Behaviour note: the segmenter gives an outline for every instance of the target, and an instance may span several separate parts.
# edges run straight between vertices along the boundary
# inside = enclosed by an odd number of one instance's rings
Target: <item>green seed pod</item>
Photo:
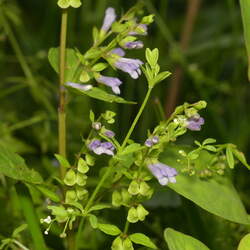
[[[116,190],[112,193],[112,205],[116,207],[120,207],[122,203],[122,197],[120,192]]]
[[[141,221],[143,221],[145,218],[149,213],[141,204],[139,204],[136,210],[137,210],[138,219]]]
[[[65,201],[67,203],[69,203],[77,201],[77,195],[75,191],[73,190],[69,190],[66,192]]]
[[[128,205],[129,201],[130,203],[131,196],[128,191],[127,189],[122,189],[121,193],[122,199],[122,203],[124,206]]]
[[[95,162],[95,158],[92,156],[88,154],[86,154],[85,159],[86,159],[86,163],[90,166],[94,166]]]
[[[140,187],[138,182],[134,180],[130,183],[128,190],[128,192],[132,195],[137,195],[140,191]]]
[[[76,178],[76,183],[80,186],[85,186],[86,184],[87,176],[83,174],[79,173],[77,173]]]
[[[134,250],[133,245],[130,239],[128,238],[126,238],[123,242],[123,249],[126,250]]]
[[[138,215],[137,209],[133,207],[131,207],[128,212],[127,219],[130,223],[135,223],[139,220]]]
[[[114,250],[124,250],[123,245],[122,239],[119,237],[118,237],[113,241],[111,249]]]
[[[88,172],[89,170],[89,168],[85,160],[81,158],[78,160],[77,170],[81,173],[84,174]]]
[[[83,187],[76,187],[76,191],[77,197],[80,201],[81,200],[85,199],[86,200],[88,196],[88,191],[87,190],[82,188]]]
[[[151,190],[150,186],[145,182],[141,182],[140,185],[139,189],[139,193],[144,196],[148,196]]]
[[[76,184],[76,175],[73,169],[71,169],[68,171],[67,172],[64,178],[64,183],[69,186],[72,186]]]

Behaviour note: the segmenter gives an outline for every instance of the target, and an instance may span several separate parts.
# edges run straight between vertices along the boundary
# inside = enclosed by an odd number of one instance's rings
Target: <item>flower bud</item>
[[[100,130],[102,126],[103,125],[99,122],[96,122],[92,123],[92,128],[96,130]]]
[[[203,101],[200,101],[195,104],[194,103],[194,108],[198,109],[198,110],[206,108],[207,104],[207,102],[202,100]]]

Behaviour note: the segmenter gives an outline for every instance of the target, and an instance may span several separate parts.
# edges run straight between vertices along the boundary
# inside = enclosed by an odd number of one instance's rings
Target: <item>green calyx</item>
[[[57,4],[60,8],[65,9],[69,7],[78,8],[80,7],[82,3],[81,4],[81,0],[58,0]]]

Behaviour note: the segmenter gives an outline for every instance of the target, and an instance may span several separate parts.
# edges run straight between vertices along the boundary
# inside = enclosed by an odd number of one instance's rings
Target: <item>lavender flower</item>
[[[116,16],[114,8],[109,7],[109,8],[106,9],[105,14],[105,15],[102,27],[101,28],[102,31],[107,32],[110,28],[112,24],[116,19]]]
[[[104,135],[110,138],[114,137],[115,135],[115,133],[114,132],[110,130],[106,130],[104,133]]]
[[[158,162],[154,164],[149,164],[148,167],[152,174],[157,178],[159,183],[162,185],[167,185],[169,181],[171,183],[176,183],[176,181],[175,176],[178,174],[175,168],[170,167],[162,163]]]
[[[142,41],[135,41],[133,42],[128,42],[123,45],[123,48],[128,49],[139,49],[143,48],[144,45]]]
[[[85,91],[87,91],[93,88],[93,86],[88,84],[87,85],[76,83],[71,82],[67,82],[66,84],[65,82],[65,85],[70,87]]]
[[[145,142],[144,144],[146,145],[144,146],[151,147],[159,142],[159,137],[157,136],[152,137],[154,138],[148,138]]]
[[[97,82],[104,84],[107,86],[111,87],[113,92],[116,94],[120,94],[120,91],[119,86],[123,83],[117,78],[104,76],[100,75],[96,80],[97,80]]]
[[[119,48],[116,48],[114,49],[109,53],[117,55],[121,57],[125,56],[125,51],[123,49]]]
[[[88,146],[88,148],[96,154],[99,155],[103,154],[112,155],[113,157],[114,153],[115,152],[113,152],[115,148],[112,143],[108,142],[103,142],[103,144],[100,140],[96,139],[92,141]]]
[[[146,24],[139,24],[136,28],[136,30],[134,31],[129,32],[129,35],[145,35],[149,34],[147,32],[148,28]]]
[[[129,74],[133,79],[137,79],[141,73],[140,67],[143,63],[142,61],[138,59],[134,59],[121,57],[115,62],[115,67]]]
[[[194,115],[196,116],[193,116],[187,119],[186,123],[186,127],[189,129],[193,131],[200,131],[201,129],[201,125],[203,125],[205,121],[204,122],[204,118],[198,115]]]

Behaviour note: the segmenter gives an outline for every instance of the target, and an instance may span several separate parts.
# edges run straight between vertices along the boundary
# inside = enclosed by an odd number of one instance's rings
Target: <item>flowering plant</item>
[[[156,85],[164,81],[172,74],[168,71],[162,71],[158,61],[160,53],[157,48],[145,50],[145,60],[125,57],[127,50],[143,49],[144,43],[139,39],[147,37],[149,25],[153,22],[154,16],[150,15],[139,18],[143,5],[139,3],[130,9],[118,20],[116,12],[112,7],[107,8],[101,28],[93,28],[93,45],[84,53],[77,49],[66,48],[66,43],[68,8],[77,8],[81,6],[81,0],[59,0],[58,5],[62,10],[62,19],[60,48],[51,48],[48,56],[51,65],[59,75],[60,80],[58,113],[59,151],[55,156],[60,165],[59,172],[44,181],[38,173],[27,168],[21,157],[3,147],[0,152],[7,157],[6,164],[12,165],[16,163],[23,165],[22,173],[18,176],[9,172],[5,175],[26,183],[30,190],[34,189],[47,199],[45,204],[41,205],[39,210],[41,225],[37,225],[27,214],[27,223],[32,235],[36,249],[46,249],[46,241],[40,231],[42,225],[46,239],[51,234],[60,236],[66,249],[88,249],[87,238],[97,239],[98,231],[113,237],[108,248],[115,250],[132,250],[139,244],[149,249],[160,249],[162,243],[150,236],[143,230],[138,230],[137,224],[144,222],[150,217],[150,208],[147,204],[153,199],[160,186],[165,189],[169,188],[213,214],[234,222],[249,225],[249,220],[241,201],[228,176],[238,162],[250,169],[243,154],[232,144],[216,144],[216,139],[208,138],[201,142],[195,141],[195,147],[179,144],[179,138],[190,131],[200,131],[206,120],[200,114],[207,104],[203,100],[178,106],[168,119],[164,119],[153,129],[149,131],[143,143],[135,142],[131,136]],[[132,105],[136,103],[121,98],[124,81],[110,73],[112,69],[126,73],[134,80],[145,76],[147,93],[128,131],[121,142],[111,127],[116,121],[116,112],[107,110],[98,115],[90,110],[89,115],[91,125],[88,135],[82,139],[82,146],[73,159],[66,156],[66,116],[67,94],[83,95],[106,102]],[[184,250],[185,243],[193,250],[196,244],[201,249],[208,249],[203,243],[168,227],[163,233],[170,250]],[[3,240],[0,249],[16,244],[23,249],[27,249],[18,240],[19,233],[26,229],[26,225],[15,230],[10,238]],[[116,226],[107,214],[119,209],[124,215]],[[219,204],[214,204],[215,196]],[[20,184],[20,191],[25,188]],[[24,197],[23,204],[28,204]],[[103,247],[100,242],[97,248]],[[220,192],[221,196],[216,195]]]

